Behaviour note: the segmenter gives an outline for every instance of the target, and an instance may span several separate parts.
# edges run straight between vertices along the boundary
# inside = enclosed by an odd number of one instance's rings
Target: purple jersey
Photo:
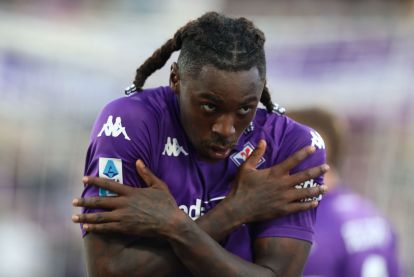
[[[150,89],[113,101],[105,107],[97,119],[93,128],[85,166],[85,174],[109,178],[134,187],[145,187],[145,183],[138,175],[135,168],[136,159],[141,159],[150,170],[167,184],[180,209],[189,215],[194,220],[206,213],[228,194],[239,167],[253,151],[260,139],[266,139],[267,149],[259,164],[258,168],[266,168],[281,162],[298,150],[308,145],[315,145],[317,151],[291,171],[293,172],[323,164],[325,160],[325,147],[322,138],[313,130],[297,123],[284,116],[258,109],[251,128],[247,128],[238,141],[237,145],[232,151],[229,158],[213,163],[200,160],[195,152],[180,123],[178,102],[176,96],[169,87]],[[316,214],[315,209],[268,221],[243,225],[227,237],[221,244],[229,251],[247,260],[252,261],[252,241],[259,237],[289,237],[311,242]],[[84,190],[83,197],[99,196],[110,196],[110,192],[87,185]],[[300,184],[296,187],[310,187],[322,183],[323,178],[319,177]],[[95,210],[85,209],[84,213],[91,213]]]
[[[397,256],[395,235],[388,223],[367,200],[347,190],[343,187],[337,187],[324,196],[324,200],[319,204],[317,221],[315,225],[315,240],[304,271],[304,276],[345,277],[349,276],[356,277],[367,277],[372,276],[391,277],[400,276]]]

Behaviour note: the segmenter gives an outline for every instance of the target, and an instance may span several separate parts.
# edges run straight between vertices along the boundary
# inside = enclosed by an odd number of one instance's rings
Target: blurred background
[[[70,221],[71,214],[79,211],[71,207],[71,198],[79,196],[82,190],[81,182],[90,129],[101,108],[110,100],[123,95],[123,89],[131,83],[136,68],[157,48],[173,35],[178,28],[207,11],[213,10],[236,16],[246,16],[265,32],[267,38],[268,84],[274,100],[288,109],[314,105],[323,105],[349,119],[351,130],[348,140],[347,158],[342,170],[345,181],[355,190],[371,199],[392,223],[399,237],[400,255],[408,276],[414,276],[414,216],[413,185],[414,155],[414,0],[320,0],[316,1],[296,0],[275,1],[221,0],[200,1],[180,0],[116,0],[0,0],[0,241],[2,248],[0,255],[0,276],[86,276],[80,228]],[[164,69],[151,76],[145,87],[168,85],[168,63]]]

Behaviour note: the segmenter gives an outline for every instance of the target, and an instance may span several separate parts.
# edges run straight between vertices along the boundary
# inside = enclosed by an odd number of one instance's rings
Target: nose
[[[224,138],[228,138],[232,136],[236,133],[236,130],[234,124],[234,117],[231,115],[221,115],[216,121],[213,125],[212,127],[212,131],[217,134]]]

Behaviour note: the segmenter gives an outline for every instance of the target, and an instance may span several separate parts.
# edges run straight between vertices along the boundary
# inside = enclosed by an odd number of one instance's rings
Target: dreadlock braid
[[[147,78],[154,72],[159,69],[163,67],[170,57],[173,52],[178,50],[181,48],[181,44],[180,29],[174,36],[173,38],[168,40],[165,44],[155,51],[150,58],[149,58],[136,70],[136,74],[134,82],[133,82],[137,90],[141,90]]]
[[[252,22],[243,17],[234,19],[214,12],[208,12],[199,18],[189,22],[177,31],[172,39],[170,39],[158,49],[137,69],[134,84],[137,90],[141,90],[147,78],[154,72],[163,67],[174,51],[181,50],[177,61],[180,74],[184,72],[193,78],[196,78],[200,72],[202,67],[209,64],[214,66],[221,70],[234,71],[248,70],[256,66],[262,80],[266,80],[266,63],[264,49],[265,36],[263,32],[254,26]],[[273,106],[268,88],[265,86],[260,100],[269,112],[272,112]]]
[[[262,96],[261,94],[260,102],[265,106],[267,111],[270,112],[272,112],[274,107],[272,101],[271,102],[271,97],[268,89],[266,85],[265,85],[263,89]]]

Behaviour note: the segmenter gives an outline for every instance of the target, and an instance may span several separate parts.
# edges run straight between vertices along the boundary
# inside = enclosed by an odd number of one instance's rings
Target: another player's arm
[[[297,174],[287,179],[283,172],[287,171],[291,164],[299,163],[310,151],[305,149],[299,152],[275,169],[261,174],[255,168],[255,153],[243,166],[236,185],[232,193],[215,208],[195,223],[180,211],[166,217],[179,219],[174,226],[159,233],[154,232],[152,236],[164,238],[169,241],[175,252],[174,254],[167,246],[150,239],[143,239],[130,243],[113,232],[129,234],[137,233],[151,236],[151,234],[144,234],[147,230],[131,230],[134,222],[125,222],[119,223],[112,211],[110,216],[104,213],[80,215],[78,222],[89,222],[87,229],[92,232],[84,238],[87,250],[89,275],[116,275],[125,273],[144,276],[155,273],[158,275],[169,274],[181,266],[181,260],[192,271],[205,267],[204,273],[221,268],[227,272],[237,274],[243,272],[250,274],[274,274],[266,265],[256,265],[245,261],[229,253],[214,241],[212,237],[219,240],[241,224],[257,220],[262,220],[280,216],[288,213],[310,208],[315,203],[298,203],[297,199],[315,196],[323,191],[319,187],[307,190],[299,190],[293,189],[293,184],[304,180],[310,176],[316,176],[322,173],[324,169],[318,168]],[[94,198],[81,200],[77,205],[113,209],[117,198],[109,199]],[[120,191],[115,191],[125,200],[122,190],[132,190],[136,195],[149,189],[133,189],[105,180],[99,180],[95,177],[95,184],[110,190],[117,186]],[[141,171],[141,175],[152,188],[162,186],[161,181],[154,176],[147,169],[147,178]],[[265,181],[270,173],[274,179],[283,179],[283,185],[271,184]],[[263,196],[263,191],[269,198],[273,196],[271,204],[266,201],[253,201]],[[252,190],[251,181],[258,183],[259,190]],[[130,211],[130,215],[139,215],[144,211]],[[98,235],[93,232],[108,232],[112,235]],[[283,258],[275,256],[271,260],[278,260],[282,265]],[[215,256],[205,260],[205,252]],[[148,200],[148,196],[140,199],[138,203]],[[184,227],[183,234],[174,232]],[[152,201],[160,205],[166,201]],[[264,153],[264,146],[257,148]],[[257,208],[250,205],[254,203],[258,203]],[[279,267],[285,270],[286,264]],[[221,257],[220,263],[215,257]],[[122,216],[123,221],[128,217]],[[258,250],[257,257],[261,256]],[[272,191],[267,190],[272,187]]]

